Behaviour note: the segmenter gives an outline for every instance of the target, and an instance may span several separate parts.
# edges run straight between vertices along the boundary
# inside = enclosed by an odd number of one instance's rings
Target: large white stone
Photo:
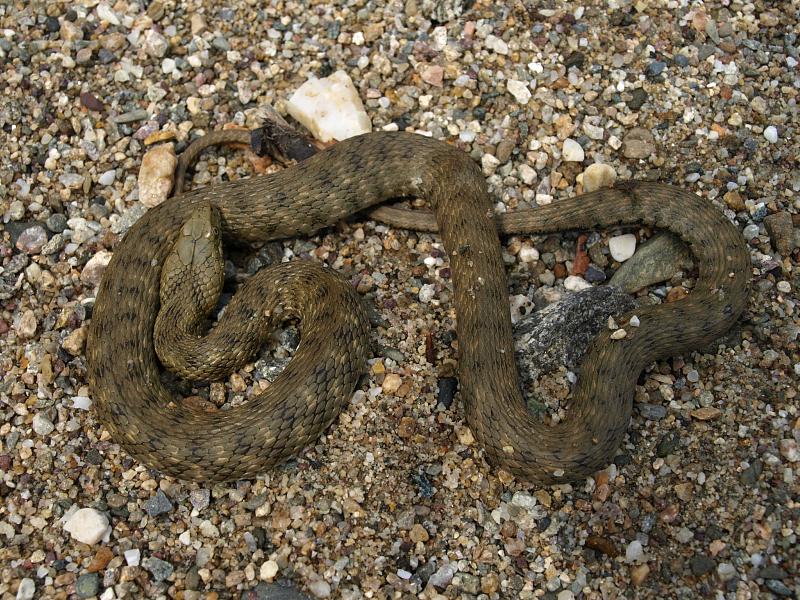
[[[172,144],[161,144],[149,150],[143,156],[138,178],[139,198],[143,205],[151,209],[166,200],[173,185],[174,172],[177,164],[177,159]]]
[[[102,513],[92,508],[81,508],[69,515],[64,521],[63,527],[72,537],[80,542],[90,545],[96,544],[105,537],[107,533],[110,533],[110,527],[107,517]]]
[[[582,173],[577,178],[582,185],[583,191],[587,193],[594,191],[603,187],[607,187],[613,185],[616,180],[616,171],[609,165],[601,163],[596,163],[591,165]]]
[[[322,141],[341,140],[371,131],[372,125],[356,89],[346,72],[340,70],[325,78],[311,78],[298,89],[287,102],[287,112],[304,126],[318,139]]]
[[[581,145],[576,141],[570,138],[566,138],[563,143],[562,152],[562,159],[567,162],[581,162],[584,160],[585,154]]]
[[[623,262],[628,259],[634,254],[636,247],[636,237],[632,234],[623,234],[609,239],[609,248],[612,258],[619,262]]]

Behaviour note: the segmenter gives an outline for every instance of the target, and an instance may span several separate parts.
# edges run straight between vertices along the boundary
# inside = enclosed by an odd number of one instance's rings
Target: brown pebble
[[[553,272],[556,279],[564,279],[567,275],[567,271],[566,266],[562,263],[556,263],[553,268]]]
[[[95,573],[104,569],[113,558],[114,556],[113,552],[108,547],[101,547],[94,556],[86,570],[90,573]]]
[[[412,528],[409,535],[411,540],[416,543],[421,542],[425,542],[429,540],[429,535],[427,531],[421,524],[417,523]]]
[[[769,234],[774,248],[784,257],[790,255],[793,249],[794,243],[794,233],[791,213],[786,212],[779,212],[766,216],[764,219],[765,226]]]
[[[399,424],[398,429],[398,434],[401,438],[406,439],[410,438],[414,435],[416,422],[413,418],[409,417],[402,417]]]
[[[80,101],[82,105],[90,110],[97,111],[104,111],[104,104],[90,92],[82,92],[80,95]]]
[[[736,212],[742,212],[746,207],[744,201],[740,193],[734,190],[731,190],[724,194],[723,198],[727,206],[732,210]]]
[[[613,558],[619,555],[619,552],[613,543],[606,538],[598,535],[591,535],[586,538],[585,545],[586,547],[592,549],[610,557]]]
[[[630,573],[631,581],[634,585],[641,585],[645,581],[649,574],[650,570],[649,566],[647,564],[643,564],[632,568]]]
[[[704,421],[711,420],[719,416],[722,412],[720,409],[712,407],[701,407],[690,412],[692,417],[698,420]]]

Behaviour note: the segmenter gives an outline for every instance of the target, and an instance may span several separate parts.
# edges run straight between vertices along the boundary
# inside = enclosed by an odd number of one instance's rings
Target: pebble
[[[639,562],[643,561],[645,558],[645,556],[642,544],[639,540],[633,540],[627,545],[625,555],[626,561],[630,563]]]
[[[173,511],[173,505],[163,491],[159,489],[156,494],[148,499],[145,504],[145,510],[149,516],[154,517],[166,513]]]
[[[138,177],[139,199],[145,207],[152,208],[162,203],[168,196],[172,188],[175,169],[177,165],[177,159],[172,144],[160,144],[147,151],[143,157]]]
[[[506,84],[507,89],[521,105],[525,105],[528,103],[531,97],[531,92],[527,83],[523,81],[514,79],[509,79]]]
[[[365,111],[360,97],[350,77],[345,71],[340,70],[322,79],[312,78],[298,88],[286,103],[287,112],[311,132],[314,137],[323,142],[334,140],[341,140],[370,131],[372,127],[370,119]]]
[[[676,236],[668,232],[660,232],[642,244],[628,260],[623,263],[611,277],[610,284],[618,287],[629,293],[634,293],[648,286],[671,279],[678,272],[692,266],[693,262],[691,253],[687,246]]]
[[[779,442],[781,456],[782,455],[788,462],[793,463],[800,461],[800,451],[798,451],[798,443],[793,439],[784,438]]]
[[[42,413],[37,413],[33,419],[32,426],[35,433],[41,436],[48,436],[55,428],[54,424]]]
[[[163,581],[169,578],[172,574],[174,569],[171,563],[168,562],[155,557],[148,557],[142,561],[142,566],[152,574],[155,581]]]
[[[104,271],[112,257],[112,253],[106,250],[100,250],[87,262],[80,274],[80,280],[84,283],[93,286],[99,285]]]
[[[394,394],[400,387],[402,383],[402,379],[399,375],[392,373],[386,375],[382,384],[382,392],[386,394]]]
[[[329,583],[323,579],[315,579],[308,585],[309,589],[314,596],[318,598],[326,598],[330,597],[331,593],[331,587]]]
[[[259,572],[259,576],[261,580],[268,581],[272,581],[279,571],[279,567],[277,563],[273,560],[266,560],[261,566]]]
[[[24,339],[27,338],[32,338],[36,333],[38,324],[34,310],[25,310],[22,314],[18,321],[15,324],[15,330],[20,337]]]
[[[642,417],[654,421],[662,419],[666,416],[667,411],[665,407],[661,405],[644,403],[638,403],[636,406],[639,412]]]
[[[189,496],[190,501],[194,509],[198,511],[201,511],[208,507],[210,502],[210,490],[206,489],[195,489],[190,491]]]
[[[20,251],[30,255],[38,254],[42,249],[48,240],[47,233],[44,227],[37,224],[26,229],[18,236],[15,246]]]
[[[430,65],[423,69],[421,73],[421,77],[423,81],[434,86],[439,87],[443,86],[444,70],[440,65]]]
[[[633,159],[643,159],[651,157],[655,154],[655,143],[653,135],[649,130],[637,127],[630,130],[624,137],[622,143],[623,154],[626,158]]]
[[[100,589],[100,580],[97,573],[87,573],[78,577],[75,583],[75,592],[79,598],[91,598],[97,596]]]
[[[110,530],[108,519],[104,514],[93,508],[81,508],[72,514],[64,523],[64,529],[75,539],[83,544],[93,545],[99,542]]]
[[[576,141],[570,138],[566,138],[563,143],[562,150],[562,160],[569,162],[583,162],[585,155],[583,147]]]
[[[124,551],[124,557],[127,565],[130,566],[135,567],[140,564],[141,552],[139,549],[132,549]]]
[[[428,581],[429,584],[434,586],[440,590],[444,590],[451,582],[456,572],[456,568],[452,563],[446,562],[439,567],[430,577]]]
[[[785,211],[782,211],[767,215],[764,219],[764,225],[771,239],[773,247],[784,257],[789,256],[794,248],[794,228],[791,214]]]
[[[578,182],[581,183],[584,193],[592,192],[605,187],[610,187],[615,183],[617,175],[615,169],[609,165],[601,163],[595,163],[586,168],[577,178]]]
[[[53,213],[48,217],[46,221],[46,225],[49,230],[54,233],[61,233],[66,229],[67,225],[67,218],[64,214],[60,213]]]
[[[84,327],[80,327],[65,337],[62,343],[62,347],[72,356],[78,356],[82,354],[84,348],[87,335],[87,329]]]
[[[613,259],[621,263],[632,257],[635,253],[637,241],[635,234],[625,234],[609,238],[609,250]]]
[[[21,580],[17,590],[16,596],[16,600],[33,600],[36,588],[34,580],[26,577]]]
[[[764,129],[763,134],[764,138],[769,142],[773,144],[777,143],[778,139],[778,132],[776,126],[769,126]]]
[[[415,543],[425,542],[429,540],[429,535],[426,529],[422,525],[417,523],[412,528],[409,535],[410,539]]]
[[[703,554],[697,554],[689,560],[690,569],[695,576],[701,576],[713,570],[716,566],[714,560]]]
[[[631,583],[636,586],[642,585],[646,580],[650,572],[650,567],[646,564],[634,566],[630,571]]]
[[[566,277],[564,281],[564,285],[565,289],[572,291],[579,291],[587,289],[592,287],[591,284],[581,277],[571,275]]]

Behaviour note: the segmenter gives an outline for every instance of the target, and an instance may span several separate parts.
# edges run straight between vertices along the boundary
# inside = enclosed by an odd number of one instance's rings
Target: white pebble
[[[489,176],[493,175],[495,171],[500,164],[500,161],[495,156],[491,154],[486,153],[482,155],[481,160],[482,169],[485,176]]]
[[[277,563],[273,560],[267,560],[262,564],[260,568],[259,575],[260,579],[266,581],[272,581],[279,571],[279,567]]]
[[[519,165],[519,173],[522,180],[526,185],[532,185],[536,179],[537,173],[535,169],[526,164]]]
[[[525,263],[538,261],[540,255],[537,249],[532,247],[526,246],[522,246],[519,251],[518,255],[520,260]]]
[[[508,79],[506,86],[507,90],[511,93],[518,102],[523,105],[527,104],[531,97],[530,89],[525,81],[513,79]]]
[[[32,426],[35,433],[42,436],[45,436],[51,433],[55,429],[54,425],[46,416],[41,413],[37,413],[33,418]]]
[[[507,55],[509,51],[508,44],[503,40],[493,35],[488,35],[486,38],[486,46],[490,49],[499,54],[503,55]]]
[[[187,546],[191,544],[191,537],[190,532],[191,531],[187,530],[185,531],[179,535],[178,539],[182,544]]]
[[[72,402],[72,407],[81,410],[89,410],[91,406],[92,402],[90,398],[85,396],[75,396],[71,398]]]
[[[106,171],[99,176],[98,181],[100,185],[108,186],[113,184],[115,180],[116,176],[116,169],[111,169]]]
[[[566,138],[563,143],[562,150],[562,159],[567,162],[580,162],[584,160],[585,154],[581,145],[576,141],[570,138]]]
[[[636,238],[634,234],[623,234],[609,239],[609,248],[612,258],[619,262],[623,262],[633,256],[636,248]]]
[[[626,547],[626,561],[630,563],[637,562],[641,562],[645,557],[642,544],[639,540],[634,540]]]
[[[627,333],[625,329],[618,329],[613,331],[610,335],[611,339],[618,340],[625,338],[627,335]]]
[[[791,285],[789,281],[782,280],[782,281],[777,282],[776,287],[780,292],[785,293],[789,293],[791,290]]]
[[[432,284],[426,284],[421,287],[418,295],[420,302],[425,303],[429,303],[434,297],[436,293],[435,286]]]
[[[567,290],[574,291],[580,291],[592,287],[590,283],[586,281],[580,276],[571,275],[566,277],[564,282],[564,286]]]
[[[607,187],[613,185],[616,180],[616,171],[609,165],[601,163],[595,163],[586,168],[577,178],[581,184],[585,193],[592,192],[603,187]]]
[[[633,315],[629,320],[629,325],[632,327],[639,327],[640,325],[640,320],[637,315]]]
[[[120,21],[118,17],[114,11],[105,3],[100,3],[96,9],[97,15],[101,20],[109,23],[116,26],[120,25]]]
[[[167,57],[162,60],[162,72],[165,74],[170,74],[174,72],[176,68],[176,62],[174,59]]]
[[[30,600],[34,597],[35,591],[35,583],[33,579],[29,578],[23,578],[20,582],[18,587],[16,596],[16,600]]]
[[[732,564],[728,563],[720,563],[717,568],[717,572],[719,579],[723,582],[728,581],[736,576],[737,573],[735,568]]]
[[[72,513],[64,522],[64,528],[73,538],[82,543],[90,545],[98,543],[110,530],[108,519],[104,514],[92,508],[82,508]]]
[[[786,460],[792,463],[798,462],[800,459],[800,454],[797,443],[794,439],[787,438],[780,441],[780,453]]]
[[[339,70],[328,77],[320,79],[311,78],[299,88],[286,103],[288,113],[311,131],[314,137],[324,142],[335,140],[340,141],[353,136],[368,132],[372,129],[372,125],[352,80],[346,72]]]
[[[326,598],[330,597],[331,588],[329,583],[322,579],[318,579],[311,582],[309,586],[309,589],[314,596],[318,598]]]
[[[140,565],[141,551],[138,549],[132,549],[124,551],[124,555],[127,565],[134,567]]]
[[[763,134],[765,138],[769,142],[775,144],[778,140],[778,132],[776,126],[769,126],[764,129]]]

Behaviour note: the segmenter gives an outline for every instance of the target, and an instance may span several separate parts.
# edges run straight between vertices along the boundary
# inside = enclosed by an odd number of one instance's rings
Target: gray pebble
[[[173,572],[174,568],[169,562],[153,557],[148,557],[142,561],[142,565],[149,571],[150,571],[156,581],[162,581],[167,579]]]
[[[59,213],[54,213],[47,218],[46,225],[49,230],[54,233],[62,233],[67,226],[67,218],[65,214]]]
[[[173,505],[163,491],[159,489],[156,494],[147,500],[145,504],[145,510],[149,516],[154,517],[173,510]]]
[[[307,596],[296,589],[290,582],[279,581],[274,583],[261,582],[257,585],[249,590],[244,591],[241,596],[241,600],[310,600]]]
[[[654,421],[662,419],[666,416],[667,410],[664,406],[655,404],[643,403],[638,403],[636,406],[641,416],[649,420]]]
[[[715,561],[709,557],[703,554],[699,554],[692,557],[689,562],[692,573],[697,576],[701,576],[711,571],[715,568]]]
[[[75,583],[75,592],[79,598],[90,598],[98,595],[100,584],[98,573],[88,573],[80,576]]]
[[[189,495],[190,501],[194,509],[200,511],[208,507],[210,499],[210,490],[206,489],[196,489],[191,491]]]
[[[647,70],[647,75],[650,77],[655,77],[659,75],[664,71],[667,66],[665,62],[661,61],[653,61],[648,65]]]

